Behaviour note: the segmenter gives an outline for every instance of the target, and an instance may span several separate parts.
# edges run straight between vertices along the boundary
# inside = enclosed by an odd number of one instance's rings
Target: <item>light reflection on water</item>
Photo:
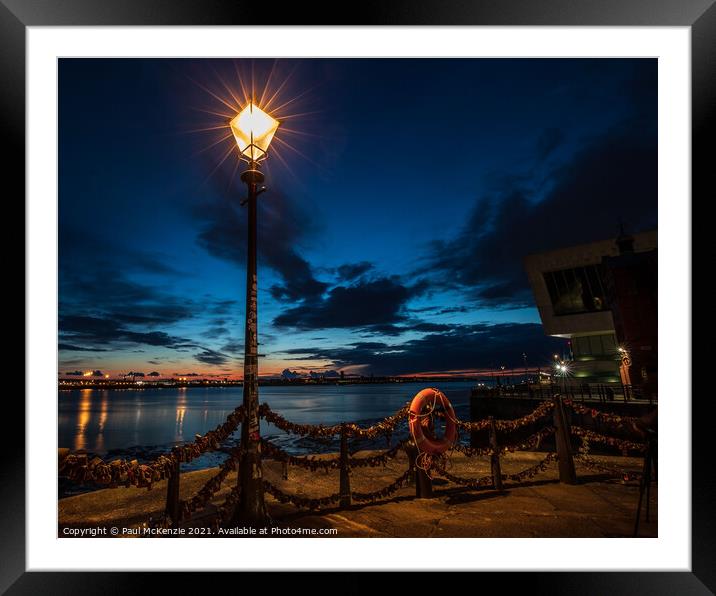
[[[187,400],[186,393],[186,389],[182,388],[179,393],[176,410],[176,423],[175,436],[174,440],[178,442],[183,441],[183,426],[186,409]]]
[[[226,417],[242,400],[242,387],[215,388],[116,390],[83,389],[59,392],[59,446],[102,453],[139,447],[165,448],[178,443],[193,441],[196,434],[203,434],[225,421]],[[332,424],[347,421],[370,422],[391,415],[427,385],[422,383],[405,384],[298,386],[259,387],[259,402],[268,402],[272,409],[295,423]],[[468,402],[470,382],[435,384],[445,392],[453,404],[459,417],[466,420],[469,416]],[[316,448],[261,421],[261,433],[298,452],[312,450]]]

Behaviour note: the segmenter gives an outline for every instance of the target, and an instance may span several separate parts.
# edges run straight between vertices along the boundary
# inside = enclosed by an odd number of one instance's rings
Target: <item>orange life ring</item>
[[[409,426],[412,437],[420,451],[437,455],[445,452],[453,445],[457,438],[456,417],[453,408],[446,396],[439,390],[432,388],[426,388],[417,393],[411,403],[409,411]],[[426,415],[439,405],[443,407],[445,414],[445,434],[442,439],[438,439],[433,435],[431,417]],[[425,408],[429,412],[422,412]]]

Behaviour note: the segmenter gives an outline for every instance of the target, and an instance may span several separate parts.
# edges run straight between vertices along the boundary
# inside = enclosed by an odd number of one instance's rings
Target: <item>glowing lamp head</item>
[[[265,158],[270,144],[279,125],[279,122],[250,101],[231,121],[230,126],[242,157],[250,162],[255,162]]]

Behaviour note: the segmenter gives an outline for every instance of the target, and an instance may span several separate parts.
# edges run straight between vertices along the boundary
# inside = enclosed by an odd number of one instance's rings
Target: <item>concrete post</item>
[[[493,482],[493,486],[495,490],[502,491],[503,489],[501,469],[499,453],[499,448],[497,440],[497,433],[494,418],[495,417],[489,416],[490,424],[490,445],[493,451],[491,455],[491,471]]]
[[[556,447],[557,447],[560,482],[568,484],[577,484],[577,480],[571,447],[571,436],[569,424],[563,405],[562,397],[558,395],[554,397],[554,423],[556,430]]]

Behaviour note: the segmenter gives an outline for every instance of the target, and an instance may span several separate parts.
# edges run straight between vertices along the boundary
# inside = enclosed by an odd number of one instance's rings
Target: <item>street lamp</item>
[[[280,123],[253,103],[249,102],[230,122],[230,126],[242,157],[250,164],[256,164],[267,156],[268,148]]]
[[[569,369],[567,365],[562,361],[555,365],[557,375],[561,377],[562,381],[562,392],[566,394],[566,378],[569,373]]]
[[[269,146],[279,125],[277,121],[251,101],[229,123],[242,159],[249,165],[241,175],[241,180],[247,185],[248,197],[244,203],[248,203],[248,214],[245,337],[245,349],[243,387],[243,402],[245,417],[241,430],[239,471],[238,478],[240,493],[239,501],[233,520],[259,524],[264,522],[266,515],[264,500],[260,445],[258,402],[257,278],[257,197],[264,189],[257,188],[264,180],[264,176],[259,167],[261,161],[266,158]]]

